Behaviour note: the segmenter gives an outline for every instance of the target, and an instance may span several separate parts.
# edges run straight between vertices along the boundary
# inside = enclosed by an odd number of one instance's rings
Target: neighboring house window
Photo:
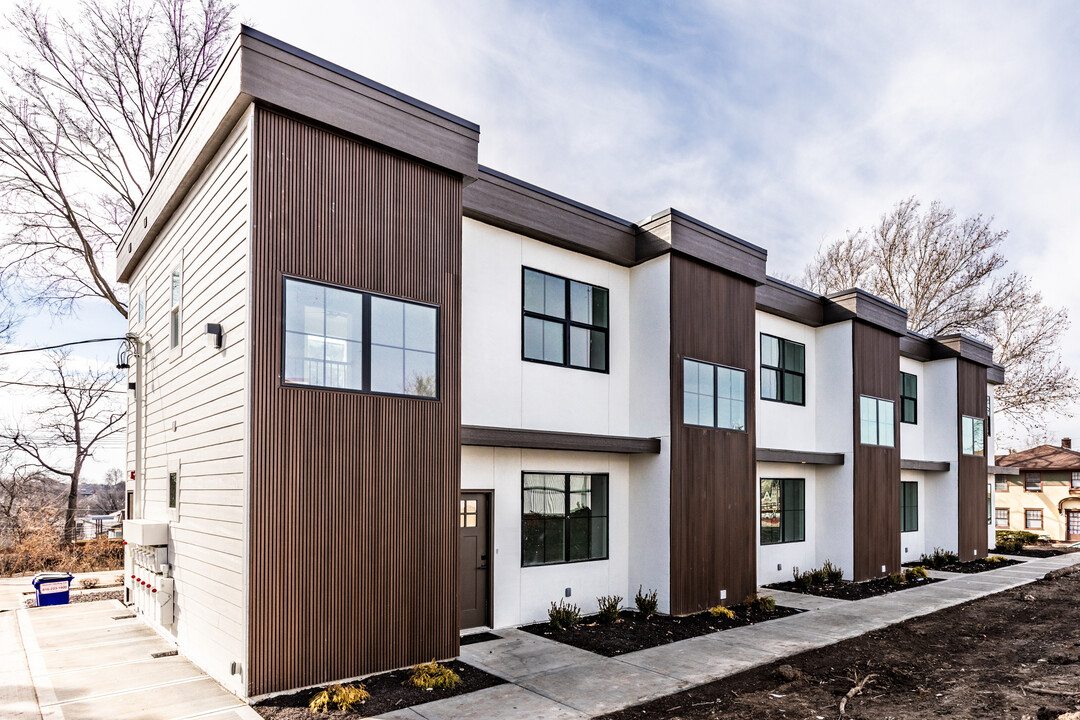
[[[1043,517],[1041,509],[1025,509],[1025,529],[1043,529]]]
[[[762,478],[761,483],[761,502],[760,535],[762,545],[796,542],[802,542],[805,538],[805,479],[768,479]]]
[[[917,424],[917,375],[901,372],[901,388],[900,392],[901,402],[901,423]]]
[[[178,472],[170,472],[169,475],[168,500],[168,506],[171,510],[177,507],[178,491]]]
[[[894,426],[895,419],[894,402],[866,396],[860,396],[860,438],[862,444],[875,445],[893,447],[895,443]]]
[[[1001,492],[1007,492],[1009,488],[1008,485],[1008,481],[1006,477],[1002,475],[995,475],[995,490]]]
[[[529,566],[606,559],[608,555],[608,475],[572,474],[524,473],[522,487],[522,566]]]
[[[604,372],[608,371],[608,312],[609,294],[607,289],[575,281],[523,267],[523,359],[527,360]]]
[[[284,383],[383,394],[435,398],[438,390],[437,356],[438,310],[432,306],[309,282],[286,278],[284,288]]]
[[[1001,528],[1005,528],[1009,527],[1010,518],[1009,517],[1009,509],[997,508],[995,510],[995,526]]]
[[[1025,473],[1024,478],[1025,492],[1042,492],[1042,480],[1041,473]]]
[[[1080,489],[1080,472],[1071,472],[1071,489]]]
[[[741,431],[746,429],[745,388],[745,371],[684,358],[683,365],[684,385],[683,404],[684,424]]]
[[[964,455],[980,456],[984,456],[984,445],[985,441],[984,420],[981,418],[976,418],[968,416],[962,416],[962,451]]]
[[[177,267],[173,271],[171,275],[170,310],[169,318],[170,334],[170,348],[175,348],[180,345],[181,333],[182,276],[181,268]]]
[[[805,405],[805,345],[765,334],[761,334],[761,359],[760,382],[762,399],[800,405]]]
[[[901,532],[913,532],[919,530],[918,521],[918,482],[901,482],[901,507],[902,515]]]

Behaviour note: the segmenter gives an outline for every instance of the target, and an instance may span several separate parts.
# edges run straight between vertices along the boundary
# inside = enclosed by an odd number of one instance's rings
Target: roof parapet
[[[761,248],[676,210],[669,208],[639,223],[636,244],[638,261],[641,262],[669,251],[679,252],[750,280],[759,286],[765,284],[767,251]]]

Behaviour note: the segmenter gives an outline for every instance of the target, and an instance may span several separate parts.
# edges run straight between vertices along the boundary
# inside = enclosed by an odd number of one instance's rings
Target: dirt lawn
[[[873,675],[862,691],[847,701],[844,717],[877,719],[948,718],[1051,719],[1080,709],[1080,573],[1053,580],[1044,580],[915,619],[835,645],[795,656],[713,683],[606,716],[620,720],[662,718],[784,718],[788,720],[839,718],[841,700],[859,681]]]

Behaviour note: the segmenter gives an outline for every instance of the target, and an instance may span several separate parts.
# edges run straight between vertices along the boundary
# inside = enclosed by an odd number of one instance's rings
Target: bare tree
[[[899,203],[868,231],[861,228],[821,248],[806,269],[803,281],[809,289],[827,294],[857,286],[907,309],[909,329],[927,336],[963,332],[994,345],[995,360],[1005,368],[1006,382],[995,394],[997,410],[1028,431],[1044,426],[1048,415],[1065,413],[1069,404],[1080,398],[1073,372],[1062,363],[1058,345],[1069,323],[1066,309],[1048,307],[1023,274],[1003,272],[1007,262],[998,249],[1008,232],[992,228],[992,219],[980,215],[959,219],[953,210],[935,201],[920,214],[920,204],[913,196]]]
[[[18,424],[0,430],[0,444],[16,457],[52,476],[66,481],[68,487],[64,512],[63,535],[69,540],[75,537],[75,518],[83,469],[97,447],[105,440],[123,430],[124,408],[117,387],[122,378],[116,371],[96,369],[81,371],[71,369],[67,353],[50,353],[51,377],[43,384],[48,388],[39,407],[24,414]]]
[[[0,209],[15,231],[0,243],[0,281],[9,287],[19,281],[28,302],[64,313],[84,298],[101,298],[126,317],[126,294],[114,282],[110,266],[120,238],[147,187],[220,60],[231,34],[233,5],[226,0],[84,0],[73,17],[54,17],[29,0],[20,0],[7,20],[20,43],[3,54],[7,78],[0,97]]]
[[[0,458],[0,548],[17,544],[29,527],[41,521],[50,526],[54,524],[63,495],[58,489],[56,481],[50,478],[37,467],[17,460],[9,453]]]
[[[124,509],[125,503],[126,484],[121,470],[117,468],[111,468],[107,473],[103,483],[97,486],[97,490],[87,503],[86,508],[91,514],[109,514]]]

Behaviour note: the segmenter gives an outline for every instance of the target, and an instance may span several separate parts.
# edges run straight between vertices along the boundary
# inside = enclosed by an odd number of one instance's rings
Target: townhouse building
[[[658,590],[661,611],[679,614],[740,602],[760,585],[831,559],[853,580],[881,577],[935,545],[974,559],[988,551],[992,388],[1003,380],[989,347],[966,337],[923,338],[906,331],[906,311],[857,289],[824,297],[768,277],[766,250],[671,208],[634,224],[477,164],[478,126],[244,27],[140,205],[117,253],[118,279],[130,285],[132,370],[129,415],[128,594],[133,605],[205,670],[240,696],[250,698],[456,655],[462,628],[512,626],[544,618],[550,602],[566,597],[591,612],[600,594],[631,598],[639,587]]]

